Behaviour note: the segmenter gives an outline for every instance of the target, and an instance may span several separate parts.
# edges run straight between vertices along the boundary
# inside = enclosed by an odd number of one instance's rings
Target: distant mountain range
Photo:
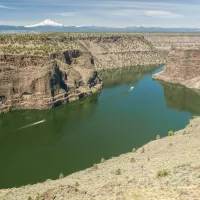
[[[68,26],[61,24],[55,22],[48,19],[47,19],[42,22],[37,24],[24,26],[18,26],[0,25],[0,33],[13,33],[28,32],[26,33],[33,32],[199,32],[200,28],[172,28],[152,27],[147,27],[137,26],[122,28],[105,27],[93,26]]]

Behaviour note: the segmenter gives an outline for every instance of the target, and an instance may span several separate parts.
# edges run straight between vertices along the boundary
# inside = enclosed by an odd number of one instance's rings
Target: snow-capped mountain
[[[32,25],[28,25],[24,27],[28,28],[41,26],[48,26],[61,27],[65,25],[61,24],[55,22],[48,19],[44,20],[43,22],[36,24]]]
[[[121,32],[200,32],[200,28],[173,28],[153,27],[148,27],[138,26],[140,25],[129,27],[121,28],[105,27],[101,27],[92,25],[88,25],[68,26],[57,23],[48,19],[47,19],[42,22],[37,24],[31,25],[26,26],[0,25],[0,33],[21,33],[50,32],[114,32],[112,31]]]

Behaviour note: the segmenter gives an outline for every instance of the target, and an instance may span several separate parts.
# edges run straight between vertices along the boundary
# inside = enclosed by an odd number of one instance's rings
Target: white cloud
[[[148,16],[156,18],[176,18],[183,17],[183,15],[174,13],[168,11],[156,10],[149,10],[145,12],[145,15]]]
[[[1,5],[0,4],[0,8],[5,9],[9,9],[9,7]]]
[[[53,15],[56,15],[66,17],[71,17],[75,16],[80,12],[66,12],[62,13],[53,13]]]
[[[14,9],[16,8],[6,6],[4,5],[0,5],[0,9]]]
[[[146,16],[154,18],[168,18],[166,19],[174,18],[178,18],[183,17],[183,15],[175,13],[169,12],[170,11],[156,10],[143,10],[129,9],[125,9],[123,10],[118,10],[100,11],[95,11],[95,13],[97,13],[101,14],[105,16],[111,17],[129,17],[127,18],[135,17],[139,17]]]
[[[123,9],[125,10],[110,10],[109,12],[105,12],[105,10],[103,14],[108,15],[116,16],[127,17],[135,16],[138,15],[136,16],[140,15],[144,15],[145,11],[143,10],[127,9]]]

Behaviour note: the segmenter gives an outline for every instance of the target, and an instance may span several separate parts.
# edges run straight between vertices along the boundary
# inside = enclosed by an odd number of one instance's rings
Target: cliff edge
[[[182,46],[180,47],[172,47],[172,48],[168,56],[167,63],[163,71],[159,73],[153,75],[153,78],[156,79],[162,80],[167,82],[178,83],[184,85],[189,88],[191,88],[200,89],[200,50],[199,46]]]
[[[141,36],[100,35],[96,36],[84,34],[72,34],[64,33],[60,34],[35,34],[7,35],[0,35],[0,113],[4,113],[14,109],[47,109],[93,94],[102,88],[102,81],[98,74],[98,70],[118,68],[128,66],[133,67],[137,65],[158,65],[165,62],[164,56],[154,49],[150,42],[146,40]]]

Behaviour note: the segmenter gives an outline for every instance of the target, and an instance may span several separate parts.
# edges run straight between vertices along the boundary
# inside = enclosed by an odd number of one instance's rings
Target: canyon
[[[142,36],[126,36],[114,35],[102,36],[80,35],[74,36],[70,34],[43,34],[29,35],[1,35],[0,40],[0,113],[4,113],[16,109],[47,109],[79,99],[92,94],[98,91],[102,88],[102,80],[98,75],[98,71],[106,69],[113,69],[127,66],[148,65],[159,65],[165,62],[165,56],[161,53],[155,50],[151,43]]]
[[[143,107],[139,104],[132,107],[138,118],[143,120],[135,122],[135,118],[128,119],[130,108],[125,112],[121,111],[122,117],[132,124],[133,131],[136,125],[143,127],[145,118],[142,114],[142,108],[147,109],[146,116],[153,106],[155,91],[155,84],[151,87],[149,82],[145,80],[142,85],[140,79],[147,73],[161,64],[166,63],[164,70],[153,75],[153,79],[160,83],[163,90],[167,108],[198,114],[200,80],[199,62],[200,58],[198,34],[178,33],[146,33],[142,35],[134,34],[102,34],[98,35],[88,34],[71,34],[5,35],[0,37],[0,112],[6,112],[17,109],[47,109],[92,95],[102,90],[104,79],[109,88],[120,82],[122,86],[132,84],[137,84],[135,95],[145,93],[141,98],[130,99],[130,105],[134,102],[145,103],[144,98],[148,95],[148,102]],[[16,188],[0,190],[0,199],[5,200],[19,199],[24,200],[82,199],[101,200],[154,199],[184,199],[195,200],[200,196],[199,145],[200,118],[194,117],[184,129],[177,131],[170,136],[158,137],[137,149],[134,145],[132,152],[109,159],[102,159],[92,167],[72,174],[66,177],[60,176],[59,180],[46,180],[45,182]],[[89,113],[93,113],[97,108],[89,104],[79,108],[74,113],[77,124],[82,127],[81,133],[87,134],[92,126],[100,131],[102,124],[98,127],[97,118],[88,117]],[[63,134],[63,124],[67,124],[68,128],[72,123],[72,113],[67,121],[65,117],[69,114],[69,109],[65,109],[59,119],[59,129],[53,130]],[[108,120],[104,121],[105,124],[115,122],[115,106],[112,111],[114,115],[109,115],[108,108],[112,107],[113,102],[107,106],[106,115],[99,114],[101,119],[108,115]],[[55,126],[56,113],[45,115],[41,113],[39,117],[48,118],[50,128],[48,132]],[[46,133],[44,140],[48,138],[54,145],[54,139],[60,145],[60,135]],[[163,103],[157,102],[154,116],[159,124],[165,118],[158,117],[156,109],[166,107]],[[149,136],[152,128],[150,117],[145,124]],[[178,123],[177,115],[169,111],[161,115],[168,115]],[[81,108],[88,110],[78,123],[78,118]],[[98,105],[105,101],[98,101],[97,95],[94,99],[88,99]],[[84,131],[86,121],[92,119],[90,127]],[[125,136],[125,126],[123,127],[120,146]],[[126,105],[115,104],[119,111],[122,106],[125,111]],[[92,142],[105,132],[95,135],[95,130]],[[35,147],[38,141],[35,136],[34,128],[33,133]],[[4,126],[7,122],[7,118],[1,121]],[[117,137],[116,129],[111,140]],[[132,70],[121,71],[127,66]],[[29,113],[21,113],[28,119]],[[117,88],[117,92],[122,91],[122,96],[125,92]],[[151,107],[145,107],[150,101]],[[104,140],[104,146],[100,145],[101,149],[106,147]],[[136,129],[133,135],[139,134]],[[39,119],[37,113],[34,120]],[[81,155],[85,159],[82,148]],[[71,134],[76,126],[72,127]],[[120,123],[125,124],[121,118]],[[26,142],[31,142],[28,137]],[[110,134],[110,130],[104,134]],[[111,70],[112,74],[106,72]],[[146,91],[143,85],[147,86]],[[141,70],[145,74],[140,74]],[[159,134],[155,130],[154,134]],[[130,73],[129,77],[125,74]],[[63,123],[60,122],[62,117]],[[134,75],[134,79],[130,75]]]

